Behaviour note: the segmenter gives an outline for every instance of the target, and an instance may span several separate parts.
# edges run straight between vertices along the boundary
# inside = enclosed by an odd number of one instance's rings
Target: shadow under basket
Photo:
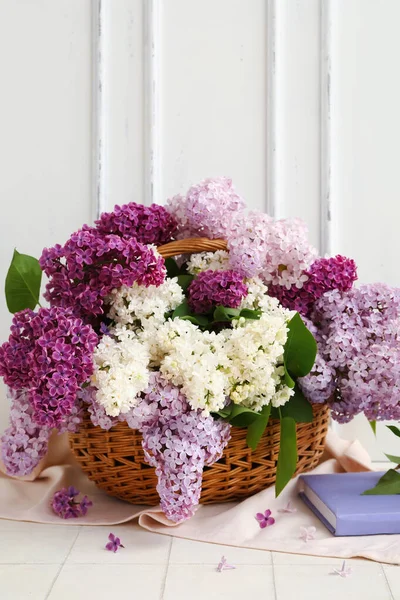
[[[88,478],[108,494],[134,504],[155,505],[159,504],[159,497],[156,490],[157,480],[154,469],[145,462],[142,446],[142,436],[140,432],[132,429],[125,423],[119,423],[107,432],[91,423],[90,417],[87,412],[79,432],[69,435],[71,447],[75,456]],[[212,503],[225,502],[247,498],[275,483],[280,437],[280,425],[278,420],[271,420],[256,450],[252,451],[246,444],[246,429],[232,427],[232,436],[221,459],[204,470],[200,503]],[[298,459],[296,475],[314,468],[319,462],[323,453],[329,421],[329,408],[325,405],[313,405],[314,419],[312,423],[297,424]]]

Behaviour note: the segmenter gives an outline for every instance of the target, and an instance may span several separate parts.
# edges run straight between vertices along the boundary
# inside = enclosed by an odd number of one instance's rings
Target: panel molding
[[[92,0],[92,117],[92,195],[91,206],[92,218],[95,219],[106,209],[105,198],[105,176],[106,162],[105,158],[106,140],[106,126],[105,121],[107,112],[104,103],[104,86],[106,85],[105,68],[105,57],[106,53],[105,42],[106,12],[106,0]]]
[[[161,192],[161,88],[162,83],[161,62],[161,26],[162,12],[161,0],[144,0],[144,58],[145,62],[144,73],[144,84],[143,88],[145,121],[144,136],[144,156],[145,166],[143,173],[144,204],[162,203]]]

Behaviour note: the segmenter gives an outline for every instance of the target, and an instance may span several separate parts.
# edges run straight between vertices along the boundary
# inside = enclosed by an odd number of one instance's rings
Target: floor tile
[[[163,600],[242,600],[246,598],[256,597],[262,599],[274,599],[273,571],[271,566],[253,565],[243,565],[234,570],[225,571],[218,573],[213,565],[170,565],[168,572]]]
[[[149,532],[134,524],[128,525],[116,525],[104,527],[82,527],[78,537],[68,558],[68,564],[86,563],[125,564],[166,564],[172,540],[167,536]],[[107,551],[105,547],[110,531],[119,537],[124,547],[115,553]]]
[[[344,559],[332,557],[322,557],[298,554],[294,554],[278,552],[272,552],[273,565],[310,565],[308,564],[331,565],[336,566],[342,563]],[[370,562],[365,559],[356,558],[354,559],[346,559],[346,563],[353,565],[365,565]]]
[[[332,569],[330,565],[298,565],[294,566],[278,565],[274,567],[276,592],[276,600],[335,600],[393,600],[384,574],[380,564],[371,562],[364,566],[359,565],[354,566],[352,574],[346,578],[332,574]]]
[[[249,549],[198,542],[177,538],[173,538],[170,559],[170,564],[204,564],[217,565],[222,555],[226,557],[231,564],[250,564],[257,565],[266,564],[271,565],[271,553],[267,551]]]
[[[383,565],[383,569],[384,571],[393,595],[393,600],[400,600],[400,566],[387,565]]]
[[[59,565],[0,565],[0,596],[1,600],[44,600],[59,569]]]
[[[103,565],[65,564],[47,600],[110,600],[110,598],[120,598],[144,600],[160,600],[166,566],[134,565],[107,565],[106,569]]]
[[[61,564],[65,559],[80,529],[79,527],[71,526],[72,527],[27,523],[20,523],[15,523],[15,527],[0,530],[0,564],[5,563],[36,563]]]

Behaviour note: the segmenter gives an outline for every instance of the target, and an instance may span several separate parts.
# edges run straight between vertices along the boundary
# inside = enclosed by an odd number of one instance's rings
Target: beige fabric
[[[66,525],[77,524],[77,520],[63,521],[53,514],[49,504],[53,493],[62,487],[73,485],[89,496],[94,503],[87,516],[79,519],[79,524],[96,525],[117,524],[136,519],[142,527],[155,532],[201,541],[242,547],[293,553],[346,558],[361,557],[393,564],[400,564],[400,535],[335,538],[297,497],[295,479],[290,483],[278,499],[274,498],[274,490],[270,488],[242,502],[205,506],[200,506],[192,519],[178,526],[168,521],[159,509],[140,506],[133,506],[109,497],[95,487],[81,472],[69,450],[67,436],[52,437],[49,453],[32,476],[23,480],[11,478],[0,473],[0,518]],[[357,441],[349,442],[338,438],[333,432],[329,432],[324,460],[314,472],[366,471],[372,468],[368,454]],[[277,522],[273,526],[261,530],[253,515],[267,509],[271,510]],[[299,537],[301,526],[316,526],[316,540],[305,542]],[[298,512],[290,514],[277,512],[290,501]]]

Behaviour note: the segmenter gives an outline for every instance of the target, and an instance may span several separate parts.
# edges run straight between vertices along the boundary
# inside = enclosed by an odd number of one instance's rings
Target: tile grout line
[[[275,569],[274,556],[272,551],[270,551],[271,560],[272,570],[272,574],[274,590],[274,599],[277,600],[278,600],[277,593],[275,575]]]
[[[381,563],[380,562],[380,566],[384,576],[387,586],[389,590],[390,594],[392,600],[395,600],[389,581],[387,577],[386,571],[383,564]]]
[[[165,572],[164,577],[162,583],[160,595],[160,600],[163,600],[166,586],[170,563],[170,558],[172,550],[172,546],[174,538],[171,535],[170,540],[170,544],[169,546]]]
[[[60,565],[47,593],[44,600],[48,600],[55,584],[67,560],[70,555],[73,548],[76,542],[78,537],[82,530],[82,526],[79,526],[79,529],[63,561]]]

